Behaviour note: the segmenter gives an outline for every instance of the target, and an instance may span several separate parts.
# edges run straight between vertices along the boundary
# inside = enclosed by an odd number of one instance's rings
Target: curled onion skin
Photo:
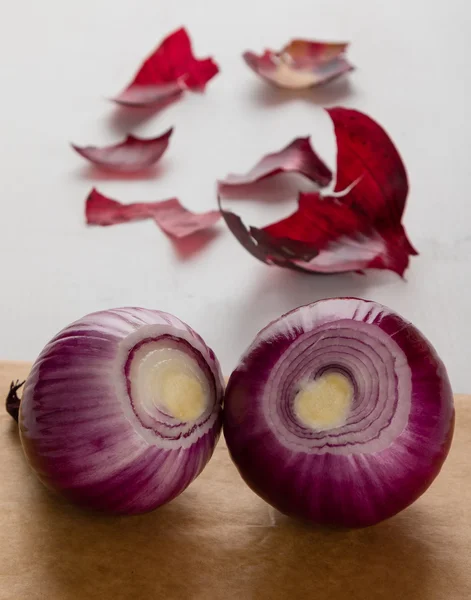
[[[386,307],[374,302],[353,298],[339,298],[320,301],[294,310],[271,323],[258,334],[231,375],[225,395],[224,434],[230,454],[244,480],[262,498],[281,512],[318,524],[348,527],[361,527],[373,525],[396,514],[414,502],[430,485],[438,474],[450,448],[454,426],[453,395],[445,367],[430,343],[414,326]],[[327,389],[330,395],[322,394],[322,389]]]
[[[19,419],[22,445],[29,463],[44,484],[76,504],[94,510],[118,514],[135,514],[150,511],[178,496],[202,470],[210,458],[219,437],[222,423],[222,400],[224,384],[219,364],[213,352],[196,332],[177,318],[167,313],[139,308],[120,308],[90,314],[66,327],[48,343],[35,362],[25,384]],[[192,413],[181,413],[185,408],[185,391],[194,395],[197,401]],[[154,394],[158,374],[165,368],[167,388],[158,388],[160,396]],[[168,397],[178,407],[170,409],[156,402]]]

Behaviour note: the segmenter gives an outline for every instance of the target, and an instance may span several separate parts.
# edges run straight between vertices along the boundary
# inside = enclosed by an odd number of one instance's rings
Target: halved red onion
[[[35,362],[26,382],[20,406],[20,427],[22,444],[29,463],[44,483],[78,505],[111,513],[133,514],[149,511],[171,500],[181,493],[202,470],[212,455],[220,433],[224,384],[218,361],[199,335],[177,318],[167,313],[139,308],[120,308],[90,314],[66,327],[48,343]]]
[[[219,71],[217,64],[210,58],[202,59],[196,59],[193,53],[190,38],[185,28],[180,28],[166,37],[159,46],[144,62],[128,87],[113,99],[116,103],[126,106],[141,108],[158,108],[179,98],[185,90],[203,91],[206,85]]]
[[[225,396],[224,433],[230,453],[243,478],[254,491],[281,512],[321,524],[355,527],[372,525],[394,515],[414,502],[429,486],[438,474],[450,448],[454,425],[454,411],[452,391],[445,367],[428,340],[411,324],[389,309],[377,303],[353,298],[340,298],[320,301],[294,310],[271,323],[258,334],[230,378]]]
[[[84,158],[96,166],[105,169],[115,171],[122,173],[135,173],[153,167],[160,159],[168,147],[173,128],[171,128],[160,136],[153,138],[142,138],[132,135],[128,135],[125,140],[119,143],[104,147],[88,146],[83,147],[72,144],[72,148]]]
[[[103,195],[93,188],[86,200],[86,224],[93,225],[108,226],[127,222],[151,219],[167,234],[174,238],[180,239],[211,227],[220,219],[221,215],[219,211],[210,211],[203,213],[194,213],[183,207],[177,198],[153,202],[124,204]]]
[[[292,41],[279,51],[265,50],[261,56],[250,51],[244,52],[243,57],[248,66],[262,78],[279,87],[291,89],[302,89],[322,84],[332,80],[354,69],[344,56],[349,44],[343,43],[315,42],[300,39]]]

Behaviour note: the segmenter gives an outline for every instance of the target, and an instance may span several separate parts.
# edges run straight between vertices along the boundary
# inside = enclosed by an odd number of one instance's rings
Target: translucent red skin
[[[209,80],[219,72],[218,67],[211,58],[197,59],[193,54],[190,38],[185,28],[180,28],[166,37],[159,46],[143,63],[129,87],[136,85],[143,86],[174,82],[180,78],[184,78],[184,83],[186,88],[198,90],[204,89]]]
[[[348,47],[348,43],[315,42],[297,38],[289,43],[279,51],[266,50],[259,55],[251,51],[243,52],[243,58],[247,65],[258,75],[270,83],[282,87],[286,87],[277,77],[278,62],[284,57],[289,56],[290,62],[283,61],[285,65],[289,64],[294,77],[297,71],[310,71],[317,76],[315,81],[303,85],[301,89],[324,84],[354,69],[347,61],[344,55]]]
[[[265,155],[252,169],[243,175],[237,175],[231,174],[219,182],[220,190],[226,187],[241,186],[255,184],[281,173],[298,173],[316,183],[321,187],[329,185],[332,180],[332,173],[330,169],[316,153],[311,145],[309,137],[295,138],[291,143],[279,151]]]
[[[127,135],[125,139],[120,143],[98,148],[94,146],[90,146],[82,147],[72,144],[72,148],[81,156],[97,167],[110,171],[115,171],[121,173],[135,173],[153,167],[160,159],[168,148],[170,138],[173,132],[173,127],[159,137],[146,139],[131,135]],[[129,156],[124,159],[122,152],[129,149]],[[121,150],[120,156],[116,158],[116,150]],[[136,150],[140,150],[141,156],[137,155]]]
[[[258,401],[265,382],[274,365],[293,340],[261,345],[231,374],[225,395],[223,431],[231,457],[244,480],[252,490],[282,513],[322,525],[346,527],[364,527],[373,525],[398,513],[418,499],[431,484],[440,471],[450,449],[454,428],[453,396],[443,363],[429,343],[413,325],[402,329],[404,322],[396,314],[382,317],[380,326],[385,332],[394,333],[394,339],[407,355],[412,372],[412,404],[407,428],[416,427],[432,438],[439,439],[438,450],[430,453],[422,448],[408,448],[406,473],[400,473],[386,482],[384,486],[363,485],[361,470],[353,474],[348,455],[294,453],[283,445],[268,427],[260,411]],[[391,449],[386,447],[377,457],[387,456]],[[371,454],[366,456],[370,466],[375,462]],[[367,502],[360,498],[366,492]],[[401,438],[402,434],[391,445]]]
[[[392,270],[402,277],[409,263],[409,256],[418,254],[409,240],[401,222],[409,189],[406,170],[398,152],[385,130],[368,116],[352,109],[334,108],[327,110],[334,124],[338,150],[335,192],[348,192],[338,197],[316,193],[300,193],[297,210],[289,216],[263,228],[247,227],[235,213],[223,209],[221,197],[219,203],[221,213],[228,227],[244,248],[262,262],[312,273],[346,272],[371,268]],[[313,259],[324,256],[334,249],[338,249],[327,266]],[[357,260],[353,260],[355,244],[363,248],[363,253]]]
[[[197,232],[205,230],[213,226],[221,216],[219,211],[209,211],[205,213],[193,213],[181,205],[178,199],[174,198],[155,202],[124,204],[103,195],[94,188],[86,199],[85,214],[87,224],[92,225],[109,226],[117,224],[147,219],[151,219],[167,234],[177,239],[184,238]]]

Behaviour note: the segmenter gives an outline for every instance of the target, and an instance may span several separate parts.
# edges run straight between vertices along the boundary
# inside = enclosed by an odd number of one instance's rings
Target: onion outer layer
[[[259,495],[281,512],[320,524],[356,527],[372,525],[392,516],[411,504],[427,489],[439,472],[449,450],[454,429],[454,411],[452,391],[445,367],[430,343],[416,328],[389,309],[373,302],[352,298],[341,298],[320,301],[294,310],[271,323],[258,334],[230,378],[225,396],[224,433],[231,456],[245,481]],[[318,389],[322,384],[331,396],[327,402]],[[327,381],[335,375],[337,381]]]
[[[90,314],[66,327],[47,344],[34,364],[25,384],[19,419],[22,445],[28,461],[43,483],[76,504],[110,513],[131,514],[149,511],[169,501],[181,493],[202,470],[210,458],[218,439],[222,422],[222,400],[224,385],[218,360],[199,335],[177,318],[167,313],[139,308],[119,308]]]

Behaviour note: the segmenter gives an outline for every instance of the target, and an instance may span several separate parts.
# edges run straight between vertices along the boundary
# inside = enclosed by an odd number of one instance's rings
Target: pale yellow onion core
[[[133,383],[133,393],[137,392],[137,396],[149,414],[155,414],[155,409],[183,422],[193,421],[200,417],[206,409],[210,393],[208,382],[204,374],[194,359],[186,353],[178,349],[166,347],[158,342],[147,344],[137,351],[134,357],[131,372],[131,376]]]
[[[296,416],[303,425],[318,430],[330,429],[343,425],[348,417],[353,397],[353,387],[349,379],[340,373],[331,372],[324,374],[317,379],[302,385],[294,400],[294,408]]]
[[[201,384],[198,379],[180,371],[172,365],[166,365],[159,376],[160,396],[162,403],[170,415],[182,421],[189,421],[197,419],[204,411],[206,405],[204,392]]]

